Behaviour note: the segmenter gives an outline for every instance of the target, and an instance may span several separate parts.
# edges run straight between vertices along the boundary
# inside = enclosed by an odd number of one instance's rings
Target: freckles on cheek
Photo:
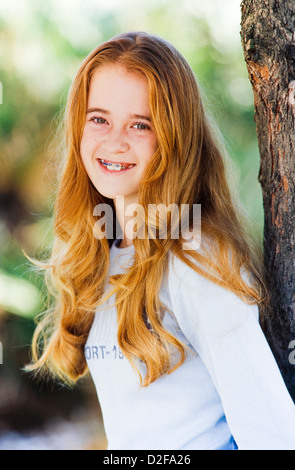
[[[88,128],[88,126],[85,126],[82,134],[80,147],[85,149],[89,151],[92,150],[94,151],[100,144],[100,138],[97,134],[97,132],[93,132],[93,130]]]
[[[86,142],[85,135],[85,128],[84,128],[81,139],[80,144],[80,152],[82,152],[85,147],[85,140]]]
[[[90,138],[88,134],[87,130],[84,129],[81,140],[80,147],[80,152],[83,159],[83,156],[87,156],[91,150],[91,149],[93,146],[93,139]]]

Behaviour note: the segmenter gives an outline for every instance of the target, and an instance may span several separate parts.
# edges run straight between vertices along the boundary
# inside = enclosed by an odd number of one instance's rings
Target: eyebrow
[[[86,114],[88,114],[93,112],[97,112],[102,113],[108,115],[110,115],[110,112],[107,110],[100,108],[89,108],[88,110],[87,108]],[[151,122],[151,118],[148,116],[141,115],[139,114],[133,114],[129,117],[132,119],[141,119],[146,120],[150,122]]]

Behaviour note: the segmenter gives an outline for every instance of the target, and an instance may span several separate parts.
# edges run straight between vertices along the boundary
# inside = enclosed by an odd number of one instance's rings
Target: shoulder
[[[172,253],[170,256],[169,269],[168,284],[171,301],[175,313],[178,318],[182,317],[191,318],[195,324],[203,325],[205,330],[209,329],[211,334],[219,336],[247,321],[258,321],[258,309],[257,305],[251,305],[246,303],[232,291],[221,286],[206,277],[198,271],[198,263],[193,260],[192,265],[189,265],[181,259]],[[190,249],[194,247],[197,252],[202,254],[203,242],[200,246],[196,240],[191,240]],[[207,248],[210,241],[206,240]],[[187,255],[189,259],[189,251]]]
[[[213,242],[207,237],[205,238],[194,232],[188,232],[182,245],[181,256],[174,253],[169,253],[169,284],[172,289],[172,297],[175,298],[179,292],[180,288],[188,288],[193,285],[195,289],[202,289],[206,286],[210,289],[214,289],[217,285],[209,281],[197,271],[199,270],[204,270],[204,265],[193,258],[192,253],[196,253],[200,255],[200,260],[208,251]]]

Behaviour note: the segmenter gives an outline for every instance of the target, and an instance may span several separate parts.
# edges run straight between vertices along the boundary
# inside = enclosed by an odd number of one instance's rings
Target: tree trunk
[[[262,188],[264,211],[264,258],[266,271],[269,275],[269,281],[271,304],[267,309],[266,318],[270,319],[262,324],[264,330],[291,395],[295,401],[295,367],[294,363],[295,331],[295,192],[294,184],[295,164],[295,6],[294,0],[243,0],[241,6],[242,15],[241,26],[241,39],[254,97],[255,118],[261,161],[259,180]]]

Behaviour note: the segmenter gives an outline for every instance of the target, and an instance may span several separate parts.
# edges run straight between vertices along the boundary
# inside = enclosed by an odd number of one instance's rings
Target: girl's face
[[[123,196],[125,204],[136,203],[139,184],[145,169],[152,157],[157,147],[156,135],[152,125],[149,104],[148,86],[145,77],[139,74],[128,72],[122,65],[110,64],[99,67],[94,73],[91,79],[85,124],[81,144],[81,155],[83,163],[90,179],[99,193],[106,197],[114,199],[118,196]]]

